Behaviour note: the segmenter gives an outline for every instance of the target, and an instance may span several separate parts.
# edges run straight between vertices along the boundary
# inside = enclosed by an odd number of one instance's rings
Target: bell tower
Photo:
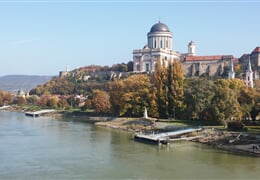
[[[188,55],[191,56],[195,56],[196,54],[196,53],[195,50],[196,52],[196,47],[194,42],[192,41],[190,41],[188,45]]]
[[[249,58],[246,71],[245,83],[247,87],[249,87],[253,88],[254,84],[253,83],[253,70],[252,72],[250,57]]]
[[[233,59],[230,59],[230,67],[228,75],[228,79],[234,79],[235,77],[234,67],[233,63]]]

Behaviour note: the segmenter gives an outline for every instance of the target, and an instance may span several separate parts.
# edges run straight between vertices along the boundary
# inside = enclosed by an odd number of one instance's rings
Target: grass
[[[247,132],[249,133],[253,133],[253,134],[257,133],[260,134],[260,126],[247,126],[248,130]]]
[[[158,119],[158,122],[162,122],[167,123],[174,125],[181,125],[196,126],[203,126],[218,127],[223,127],[223,126],[215,122],[204,121],[194,120],[185,120],[169,119]]]

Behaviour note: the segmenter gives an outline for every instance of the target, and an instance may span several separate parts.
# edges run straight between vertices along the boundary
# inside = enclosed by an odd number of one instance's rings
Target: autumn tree
[[[31,90],[29,94],[32,95],[39,95],[37,96],[45,95],[58,94],[62,95],[66,95],[73,94],[75,90],[76,82],[74,78],[66,77],[68,78],[54,78],[49,81],[43,85],[40,85],[35,88]]]
[[[160,118],[168,118],[169,114],[168,113],[168,84],[167,79],[168,81],[168,73],[165,62],[163,61],[158,60],[158,61],[155,73],[154,72],[154,77],[155,95],[154,95],[157,106],[158,112]]]
[[[176,115],[179,116],[181,111],[185,108],[184,101],[184,81],[183,70],[181,65],[179,61],[175,60],[174,61],[167,64],[162,60],[163,61],[159,60],[158,59],[157,68],[154,74],[154,78],[155,94],[158,112],[160,118],[165,118],[172,117]]]
[[[56,96],[49,96],[47,99],[46,105],[47,107],[56,108],[58,107],[59,98]]]
[[[111,109],[114,114],[120,116],[120,112],[122,108],[122,101],[121,99],[124,93],[125,88],[126,89],[124,84],[123,81],[124,80],[115,80],[114,82],[110,83],[109,84],[109,94],[111,98],[110,99],[110,100],[112,107]]]
[[[93,109],[93,105],[92,100],[88,98],[88,100],[87,98],[84,102],[84,104],[81,108],[81,111],[86,111],[88,109]]]
[[[131,116],[142,116],[142,115],[144,111],[144,107],[147,107],[148,111],[149,112],[151,108],[151,96],[152,98],[151,92],[151,88],[150,77],[147,75],[133,75],[123,81],[126,86],[126,90],[121,99],[123,103],[122,105],[121,114],[125,114]]]
[[[250,113],[255,103],[255,99],[257,92],[256,94],[256,89],[248,87],[245,85],[243,80],[237,79],[232,79],[228,80],[222,80],[222,82],[226,82],[230,89],[232,89],[233,92],[236,97],[238,102],[240,106],[241,111],[243,118],[248,118],[250,117]]]
[[[96,113],[109,113],[111,109],[110,98],[108,93],[104,91],[100,90],[94,90],[93,93],[93,100],[92,100],[95,110]]]
[[[14,98],[12,94],[8,92],[0,91],[0,106],[3,106],[11,104],[13,102],[13,98]]]
[[[230,88],[228,80],[221,79],[223,80],[218,80],[216,83],[216,87],[215,94],[212,100],[212,108],[214,117],[216,121],[222,122],[224,126],[227,126],[227,122],[231,120],[241,120],[242,116],[241,108],[239,103],[238,100],[237,94]]]
[[[170,62],[168,66],[168,85],[167,83],[168,91],[168,113],[169,117],[172,117],[176,115],[174,114],[178,115],[182,112],[185,107],[184,102],[184,81],[183,70],[182,66],[180,62],[176,60],[173,60],[173,62]]]
[[[256,100],[255,98],[257,95],[256,90],[252,88],[250,88],[243,86],[245,87],[240,90],[240,94],[238,98],[238,101],[241,107],[241,109],[244,119],[248,119],[250,118],[252,109],[256,103],[255,104]]]
[[[61,108],[68,108],[69,106],[68,102],[67,102],[66,98],[62,97],[60,98],[59,99],[59,100],[57,104],[58,107]]]
[[[37,105],[44,107],[47,105],[48,97],[46,96],[41,96],[38,102],[37,101]]]
[[[36,95],[32,95],[26,98],[27,99],[27,103],[33,105],[37,105],[38,102],[40,98]]]
[[[25,97],[21,96],[16,96],[18,97],[15,97],[14,103],[18,105],[23,105],[27,104],[27,101]]]
[[[115,80],[114,82],[110,83],[109,88],[110,100],[112,105],[112,109],[114,113],[120,116],[126,115],[127,116],[142,116],[144,109],[144,107],[146,107],[148,111],[149,116],[150,115],[149,113],[151,109],[151,101],[152,97],[151,88],[150,78],[148,75],[144,74],[135,74],[123,80]]]

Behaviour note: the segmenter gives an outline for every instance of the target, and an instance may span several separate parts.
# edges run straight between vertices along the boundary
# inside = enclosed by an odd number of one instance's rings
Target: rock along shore
[[[201,131],[195,133],[191,133],[180,136],[179,139],[185,139],[190,141],[199,143],[207,145],[211,147],[241,155],[257,156],[260,157],[260,135],[256,134],[250,134],[246,132],[237,132],[220,129],[204,127]],[[167,123],[162,123],[147,119],[141,118],[117,118],[113,120],[105,122],[98,122],[94,125],[107,127],[115,129],[124,130],[135,132],[146,131],[157,131],[158,129],[167,131],[172,130],[178,128],[182,128],[186,126],[181,127],[171,126]]]

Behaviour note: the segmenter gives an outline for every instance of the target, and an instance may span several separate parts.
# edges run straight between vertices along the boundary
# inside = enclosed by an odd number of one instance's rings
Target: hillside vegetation
[[[149,117],[169,119],[182,119],[209,124],[221,124],[232,129],[244,129],[243,122],[256,121],[260,110],[260,91],[254,88],[246,87],[243,81],[239,79],[219,79],[213,80],[206,77],[194,78],[184,78],[181,64],[177,61],[175,61],[166,68],[164,64],[158,63],[156,73],[151,73],[135,74],[125,71],[106,71],[85,67],[68,72],[65,76],[53,78],[45,84],[38,86],[30,91],[30,97],[18,96],[11,103],[9,98],[2,98],[2,104],[6,105],[12,103],[20,105],[36,105],[42,107],[65,109],[76,108],[83,112],[91,112],[97,115],[125,116],[126,117],[142,117],[146,107]],[[88,76],[88,78],[83,77]]]

